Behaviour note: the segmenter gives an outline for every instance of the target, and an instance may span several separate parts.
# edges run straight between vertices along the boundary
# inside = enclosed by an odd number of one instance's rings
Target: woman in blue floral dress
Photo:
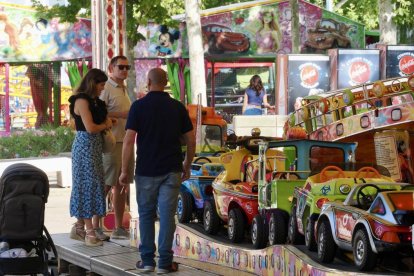
[[[72,146],[72,175],[73,179],[70,203],[70,215],[78,219],[71,231],[70,236],[72,239],[84,240],[87,246],[98,246],[103,244],[101,240],[97,238],[92,223],[92,218],[94,215],[101,216],[105,216],[105,202],[102,155],[102,148],[103,144],[102,131],[109,130],[112,126],[112,122],[107,116],[106,104],[98,98],[101,93],[108,78],[104,72],[98,69],[91,69],[84,77],[73,95],[69,98],[71,115],[74,119],[77,133]]]

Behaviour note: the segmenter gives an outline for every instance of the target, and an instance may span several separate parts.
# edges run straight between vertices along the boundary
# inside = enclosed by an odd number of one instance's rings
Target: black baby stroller
[[[47,230],[44,225],[44,219],[45,205],[47,201],[49,193],[49,182],[45,173],[41,170],[29,164],[19,163],[8,166],[1,176],[0,185],[0,240],[3,245],[8,245],[8,250],[4,250],[0,255],[0,275],[12,274],[15,275],[39,274],[48,275],[49,267],[48,268],[49,253],[53,252],[57,260],[57,255],[55,246]]]

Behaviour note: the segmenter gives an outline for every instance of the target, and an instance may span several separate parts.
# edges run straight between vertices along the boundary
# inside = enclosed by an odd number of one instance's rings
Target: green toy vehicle
[[[264,248],[268,242],[269,245],[282,244],[286,242],[288,234],[288,224],[292,209],[292,196],[296,187],[303,187],[307,181],[312,169],[321,163],[350,163],[353,159],[357,143],[351,143],[328,142],[312,140],[285,140],[281,141],[271,141],[267,143],[261,143],[259,147],[259,159],[258,182],[259,212],[254,218],[251,225],[251,239],[255,248]],[[277,170],[270,172],[266,169],[268,163],[279,161],[282,157],[284,160],[284,170]],[[284,152],[283,156],[267,157],[267,152],[272,149]],[[280,166],[272,166],[278,169]]]
[[[288,240],[295,244],[302,243],[304,238],[306,246],[310,251],[316,251],[315,228],[315,224],[319,216],[323,204],[327,202],[343,202],[353,187],[357,184],[371,183],[374,184],[387,182],[388,183],[394,182],[390,177],[388,170],[382,167],[373,164],[359,163],[352,162],[326,166],[322,164],[312,170],[312,176],[309,176],[304,186],[295,188],[293,196],[291,214],[289,222],[288,235]]]

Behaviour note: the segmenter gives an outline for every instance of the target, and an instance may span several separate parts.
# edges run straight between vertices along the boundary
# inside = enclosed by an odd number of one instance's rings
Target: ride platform
[[[213,236],[203,235],[201,223],[177,224],[173,246],[175,256],[174,260],[179,263],[179,271],[172,275],[235,275],[239,276],[252,275],[362,275],[353,267],[352,263],[336,258],[333,264],[328,266],[323,266],[316,262],[315,253],[310,254],[300,247],[289,245],[277,245],[258,250],[253,249],[251,244],[243,243],[238,245],[227,242],[223,235]],[[131,219],[131,240],[112,240],[99,247],[86,247],[83,242],[70,239],[68,234],[58,234],[52,235],[57,249],[61,266],[61,272],[65,269],[65,264],[72,264],[84,270],[100,275],[144,275],[135,268],[135,264],[140,259],[137,247],[139,241],[137,219]],[[389,270],[379,270],[372,273],[379,275],[405,274]]]

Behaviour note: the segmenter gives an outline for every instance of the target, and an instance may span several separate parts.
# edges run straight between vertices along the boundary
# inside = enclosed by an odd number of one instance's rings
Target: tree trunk
[[[389,45],[390,44],[396,44],[397,42],[397,31],[396,26],[392,20],[393,14],[393,5],[392,0],[378,0],[379,12],[379,21],[380,39],[380,43]]]
[[[299,7],[298,0],[289,0],[292,15],[291,28],[292,49],[292,53],[296,54],[301,52],[300,51],[300,40],[299,19]]]
[[[198,1],[190,0],[185,0],[186,19],[187,31],[189,39],[188,38],[189,47],[190,65],[191,87],[192,103],[198,103],[198,96],[201,95],[201,103],[203,106],[207,106],[206,89],[205,71],[204,60],[204,54],[202,42],[202,36],[200,19],[199,6]]]

